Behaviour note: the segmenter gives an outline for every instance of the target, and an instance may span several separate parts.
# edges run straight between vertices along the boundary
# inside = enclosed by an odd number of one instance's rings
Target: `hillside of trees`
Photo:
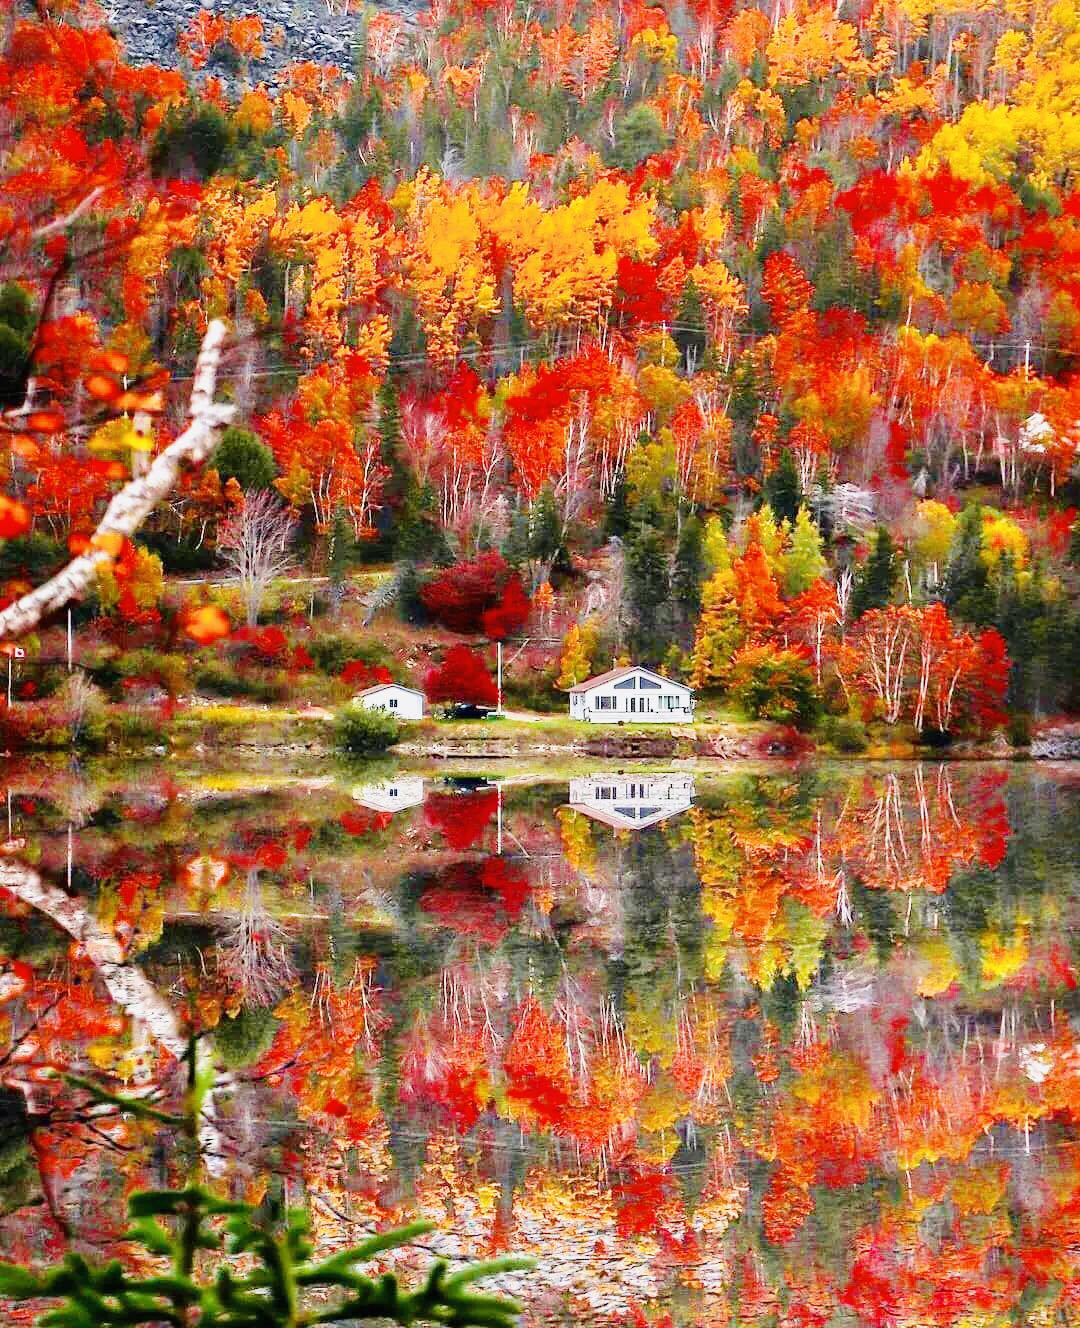
[[[258,74],[282,34],[259,18],[200,11],[181,36],[176,67],[130,64],[104,10],[86,0],[7,2],[0,26],[0,639],[45,657],[60,651],[63,606],[75,597],[82,648],[114,682],[177,688],[162,661],[195,653],[204,674],[266,664],[293,674],[324,664],[313,644],[328,622],[355,631],[397,619],[475,641],[521,641],[521,694],[547,697],[626,656],[688,679],[707,700],[781,722],[883,723],[942,738],[1077,711],[1080,673],[1080,377],[1079,8],[1073,0],[740,5],[721,0],[516,5],[509,0],[438,0],[414,21],[356,6],[347,63],[290,63],[264,84]],[[244,574],[256,536],[277,550],[262,578]],[[291,599],[272,585],[319,577]],[[358,661],[329,652],[333,677]],[[23,698],[47,695],[43,674]]]

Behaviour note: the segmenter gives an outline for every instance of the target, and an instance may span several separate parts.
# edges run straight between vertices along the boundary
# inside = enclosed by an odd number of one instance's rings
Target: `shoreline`
[[[917,744],[910,733],[893,734],[871,726],[862,745],[840,749],[815,732],[803,733],[765,721],[704,720],[691,725],[595,726],[557,716],[525,713],[496,720],[452,721],[430,719],[404,724],[397,742],[372,758],[437,764],[481,761],[610,760],[647,764],[829,760],[863,762],[944,761],[1080,761],[1080,722],[1051,723],[1033,732],[1030,745],[1014,746],[1001,731],[984,740],[961,739],[945,745]],[[340,755],[333,739],[334,714],[331,710],[209,703],[185,706],[163,723],[124,732],[120,722],[138,716],[137,710],[115,711],[104,741],[89,749],[61,743],[23,746],[5,753],[9,758],[78,751],[86,754],[177,759],[234,752],[272,751],[279,757],[293,754],[318,759]]]

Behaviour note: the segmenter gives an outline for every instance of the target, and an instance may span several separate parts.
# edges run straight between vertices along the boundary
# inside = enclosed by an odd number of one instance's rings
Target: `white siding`
[[[424,699],[422,694],[412,689],[396,685],[391,685],[368,694],[355,697],[356,703],[367,709],[386,711],[403,720],[421,719],[424,714]]]
[[[593,688],[570,695],[570,717],[594,723],[654,723],[665,724],[693,722],[693,695],[690,689],[671,680],[655,677],[640,669],[623,678],[602,683]]]

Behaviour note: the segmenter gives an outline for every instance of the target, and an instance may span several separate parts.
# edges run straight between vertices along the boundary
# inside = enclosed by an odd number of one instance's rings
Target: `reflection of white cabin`
[[[371,810],[394,813],[399,810],[419,805],[424,801],[424,777],[415,775],[401,775],[394,778],[357,786],[352,791],[353,799]]]
[[[594,723],[672,723],[693,721],[694,695],[688,686],[640,666],[628,666],[609,671],[570,688],[570,717]]]
[[[641,829],[658,823],[687,810],[692,804],[695,788],[693,776],[678,774],[592,775],[569,780],[569,803],[572,808],[616,829]]]
[[[421,719],[424,714],[424,697],[422,692],[398,683],[380,683],[363,690],[354,697],[354,703],[368,709],[385,711],[403,720]]]

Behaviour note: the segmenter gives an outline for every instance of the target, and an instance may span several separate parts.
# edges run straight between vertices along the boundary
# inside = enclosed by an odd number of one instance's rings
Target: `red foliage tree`
[[[496,705],[498,700],[496,685],[480,654],[463,645],[455,645],[448,650],[441,666],[431,669],[425,680],[425,690],[428,700],[434,703],[455,701],[478,705]]]

